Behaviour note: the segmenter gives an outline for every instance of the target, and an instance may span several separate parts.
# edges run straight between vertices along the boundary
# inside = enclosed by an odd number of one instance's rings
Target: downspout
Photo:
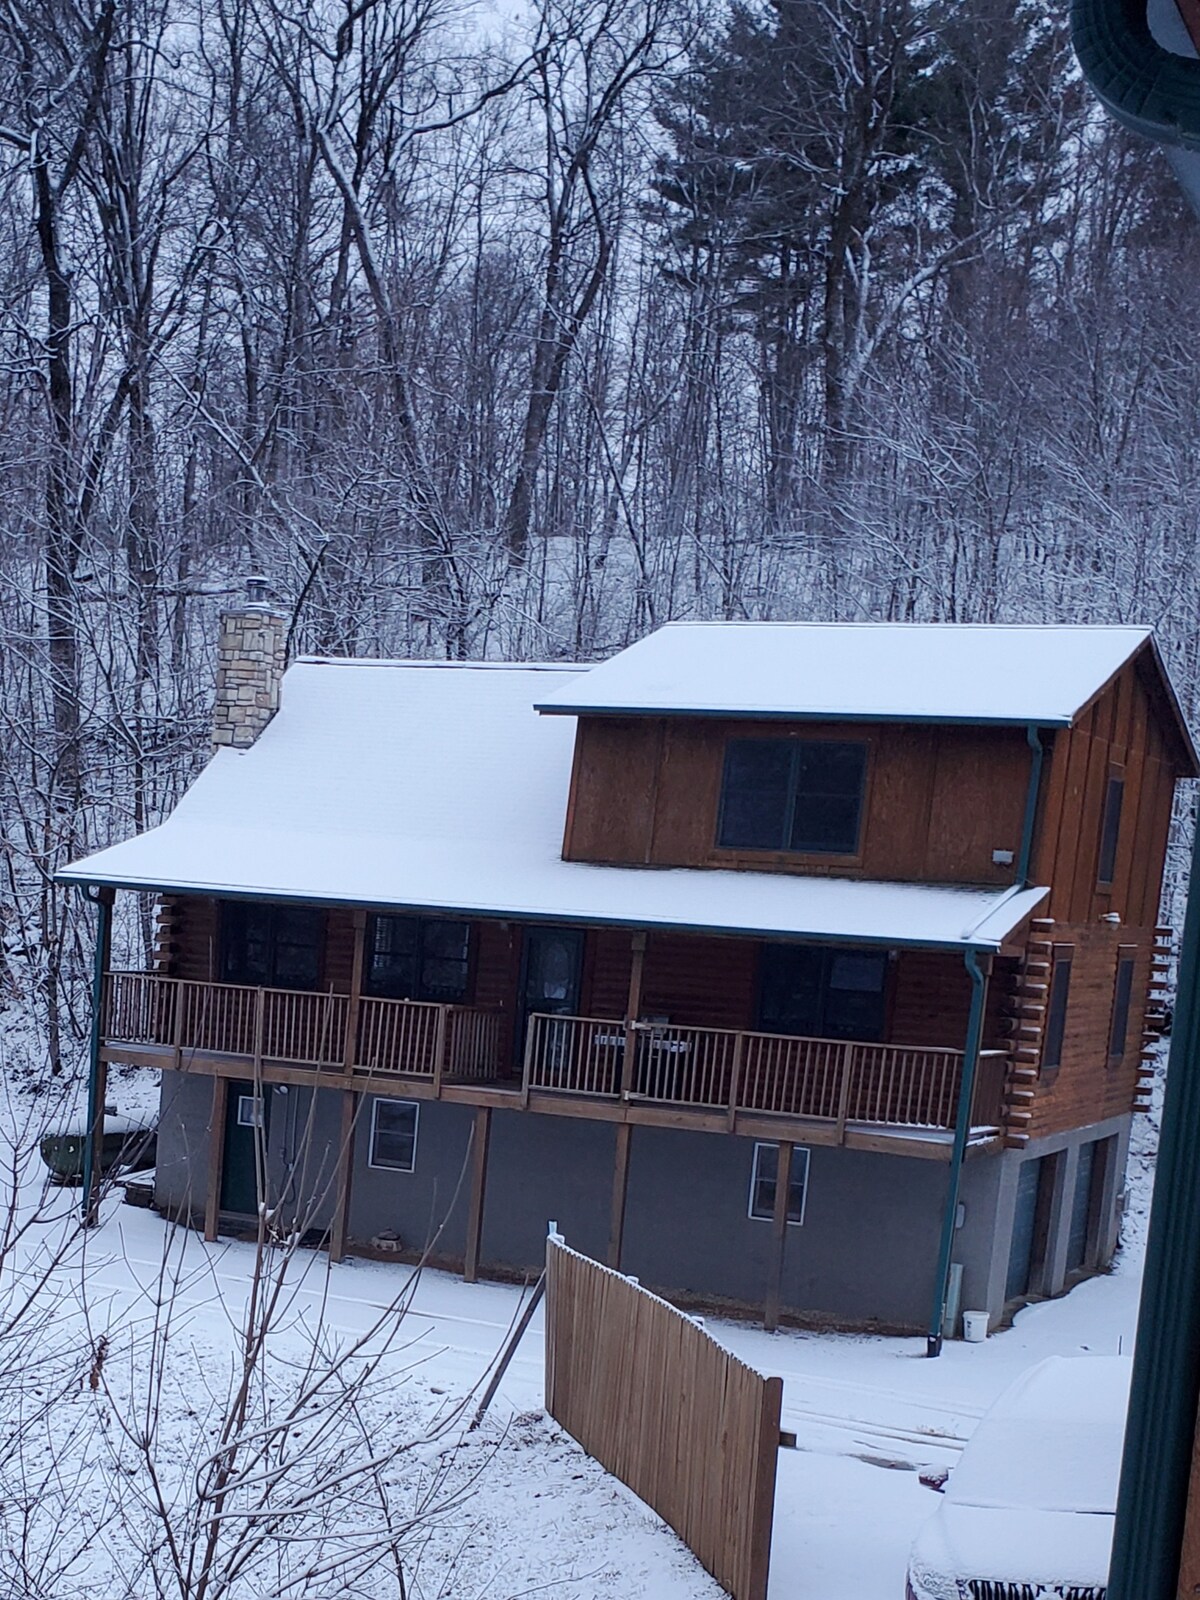
[[[1030,722],[1026,730],[1027,741],[1032,752],[1031,768],[1023,822],[1020,852],[1017,865],[1016,883],[1019,888],[1029,887],[1036,818],[1044,756],[1044,751],[1038,727]]]
[[[970,1131],[973,1096],[982,1036],[986,982],[985,974],[979,966],[977,949],[967,948],[964,959],[973,986],[950,1166],[950,1175],[935,1277],[935,1295],[927,1341],[927,1357],[939,1357],[943,1344],[943,1328],[963,1163]]]
[[[103,1136],[104,1105],[100,1087],[100,1055],[102,1039],[102,1011],[104,980],[111,943],[111,927],[113,896],[112,890],[83,886],[83,897],[97,907],[97,920],[93,967],[88,1090],[87,1120],[83,1154],[83,1188],[81,1211],[84,1226],[92,1226],[97,1219],[95,1190],[99,1176],[96,1159]]]
[[[1145,1264],[1133,1362],[1132,1381],[1107,1600],[1174,1600],[1183,1578],[1180,1570],[1200,1392],[1200,1162],[1195,1157],[1200,1138],[1200,899],[1200,829],[1195,838]]]

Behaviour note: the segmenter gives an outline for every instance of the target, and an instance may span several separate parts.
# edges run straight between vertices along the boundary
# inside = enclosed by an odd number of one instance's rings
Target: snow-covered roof
[[[487,916],[945,947],[993,949],[1037,907],[1048,889],[1002,890],[870,882],[741,871],[615,867],[563,861],[560,855],[573,753],[573,725],[536,715],[532,702],[580,681],[578,669],[469,664],[301,661],[285,674],[281,710],[250,750],[220,750],[162,826],[73,864],[60,875],[66,881],[148,889],[458,912]]]
[[[740,717],[888,720],[1067,726],[1152,635],[1146,627],[722,622],[669,623],[599,666],[539,699],[538,710],[561,714],[674,714]]]

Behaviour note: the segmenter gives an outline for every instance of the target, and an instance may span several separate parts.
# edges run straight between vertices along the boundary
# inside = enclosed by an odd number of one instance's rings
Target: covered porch
[[[872,1130],[910,1137],[933,1156],[944,1151],[957,1118],[965,1052],[945,1044],[910,1042],[894,1000],[889,1009],[891,1040],[811,1036],[760,1028],[699,1025],[675,1021],[640,1004],[647,954],[644,936],[631,947],[629,1005],[604,1016],[522,1009],[518,993],[496,1006],[385,998],[360,992],[320,992],[186,979],[155,973],[108,971],[103,982],[100,1025],[102,1059],[242,1079],[301,1083],[485,1105],[529,1107],[555,1114],[778,1135],[786,1123],[795,1137],[857,1143]],[[981,1050],[970,1119],[976,1139],[999,1133],[1009,1052],[993,1044]],[[732,971],[723,991],[712,994],[712,1008],[729,1010],[738,979]],[[694,1012],[685,999],[674,1009]]]

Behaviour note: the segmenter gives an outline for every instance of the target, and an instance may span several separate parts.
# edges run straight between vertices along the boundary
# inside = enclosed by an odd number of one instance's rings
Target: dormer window
[[[722,848],[786,851],[810,854],[855,855],[858,850],[867,753],[866,743],[830,740],[765,739],[730,739],[726,745],[717,844]]]

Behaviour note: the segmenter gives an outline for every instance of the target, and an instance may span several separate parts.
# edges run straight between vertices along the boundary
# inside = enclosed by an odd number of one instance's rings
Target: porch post
[[[790,1189],[790,1173],[793,1144],[785,1140],[778,1145],[776,1185],[772,1227],[772,1245],[763,1323],[766,1331],[773,1332],[777,1330],[780,1316],[782,1293],[782,1280],[787,1234],[787,1213]]]
[[[965,965],[972,982],[972,998],[965,1045],[948,1185],[935,1277],[934,1300],[927,1340],[927,1357],[940,1356],[943,1343],[942,1325],[944,1320],[962,1169],[970,1129],[976,1073],[981,1044],[984,1009],[987,987],[987,974],[980,968],[977,950],[969,947],[965,953]]]
[[[480,1106],[475,1111],[471,1153],[471,1184],[469,1200],[469,1210],[463,1276],[465,1283],[477,1282],[481,1245],[492,1107]]]
[[[631,942],[631,968],[625,1020],[621,1086],[622,1099],[627,1098],[634,1087],[636,1066],[637,1035],[635,1026],[641,1007],[641,997],[647,936],[645,932],[634,932]]]
[[[98,1206],[102,1172],[102,1151],[107,1081],[107,1065],[102,1059],[105,976],[110,962],[112,914],[115,892],[111,887],[101,886],[93,890],[85,888],[84,893],[97,907],[97,922],[93,974],[91,1027],[90,1031],[87,1129],[83,1153],[83,1191],[81,1212],[84,1226],[93,1226],[98,1220]]]
[[[348,1088],[343,1090],[335,1182],[335,1200],[330,1232],[329,1257],[335,1263],[344,1259],[347,1234],[358,1101],[358,1093]],[[344,1044],[343,1071],[347,1083],[351,1082],[357,1054],[358,1028],[365,963],[365,940],[366,910],[356,909],[353,914],[353,952]]]
[[[623,1121],[616,1124],[615,1136],[614,1168],[610,1218],[610,1232],[607,1259],[607,1265],[614,1270],[620,1270],[622,1257],[632,1125]]]
[[[204,1219],[204,1237],[207,1242],[213,1242],[217,1239],[223,1169],[226,1116],[228,1101],[228,1079],[215,1075],[213,1079],[206,1175],[206,1189]]]

